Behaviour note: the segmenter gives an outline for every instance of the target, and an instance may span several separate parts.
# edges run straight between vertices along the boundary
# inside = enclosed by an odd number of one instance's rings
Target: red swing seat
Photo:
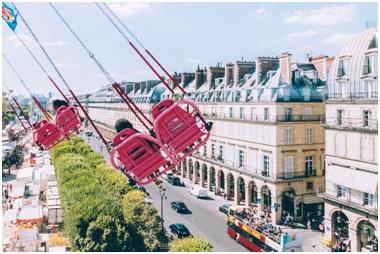
[[[201,112],[195,103],[190,100],[182,100],[175,102],[170,99],[166,99],[155,105],[152,110],[152,115],[154,119],[154,128],[157,138],[157,140],[163,144],[168,146],[170,150],[176,154],[176,158],[178,162],[183,160],[197,150],[206,143],[210,135],[210,131],[207,130],[205,124],[199,119],[197,120],[196,112],[200,117],[202,116]],[[194,111],[190,113],[180,106],[191,107]]]
[[[120,132],[114,139],[114,148],[110,154],[110,159],[113,166],[118,170],[122,165],[124,168],[124,173],[130,178],[136,181],[137,185],[146,185],[156,180],[163,174],[177,165],[177,162],[174,156],[154,138],[146,134],[138,133],[133,129],[127,128]]]
[[[33,133],[33,138],[36,143],[42,146],[44,150],[48,150],[58,143],[58,142],[62,140],[63,138],[62,134],[57,126],[51,123],[46,120],[42,120],[35,125],[35,130]]]
[[[74,132],[78,132],[81,126],[81,121],[78,115],[78,113],[76,107],[63,105],[57,109],[56,123],[58,127],[66,137],[68,137]]]

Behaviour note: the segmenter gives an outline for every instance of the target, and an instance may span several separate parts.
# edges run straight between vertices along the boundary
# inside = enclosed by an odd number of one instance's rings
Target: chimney
[[[207,82],[209,86],[209,89],[211,89],[215,87],[215,79],[218,78],[223,77],[225,73],[225,72],[224,68],[219,66],[215,66],[215,67],[212,66],[207,68]]]
[[[309,63],[315,64],[314,65],[318,73],[319,78],[323,81],[326,81],[327,79],[328,72],[331,66],[334,59],[333,57],[329,57],[324,55],[319,55],[321,56],[314,57],[310,57],[309,59]]]
[[[280,56],[280,70],[282,75],[287,82],[291,85],[292,81],[291,63],[291,54],[287,52],[283,52]]]
[[[226,87],[232,83],[233,81],[233,77],[234,65],[231,63],[229,63],[225,65],[225,75],[224,73],[225,80],[224,78],[225,87]]]
[[[137,83],[134,83],[134,92],[136,95],[136,93],[140,88],[141,84],[139,82],[135,82]]]
[[[195,80],[196,90],[200,88],[204,83],[206,80],[206,74],[204,70],[200,69],[198,69],[197,71],[196,69],[195,76]]]
[[[278,69],[279,63],[279,58],[275,57],[257,57],[256,62],[256,85],[254,86],[258,86],[265,78],[268,72],[272,70],[275,71]]]
[[[190,73],[184,72],[183,74],[182,72],[181,78],[181,82],[183,87],[186,87],[188,84],[189,83],[194,79],[195,75],[195,73]]]
[[[143,94],[145,92],[147,84],[146,85],[146,81],[143,81],[139,84],[141,84],[141,94]]]
[[[255,64],[252,60],[252,62],[248,61],[243,61],[243,57],[241,61],[242,62],[236,62],[234,66],[234,85],[236,85],[240,82],[238,81],[243,78],[245,74],[246,74],[252,70],[254,67],[255,69]]]
[[[179,84],[181,81],[181,77],[182,77],[180,73],[175,72],[172,76],[177,83]],[[173,89],[176,87],[174,82],[170,79],[169,82],[171,83],[169,83]]]

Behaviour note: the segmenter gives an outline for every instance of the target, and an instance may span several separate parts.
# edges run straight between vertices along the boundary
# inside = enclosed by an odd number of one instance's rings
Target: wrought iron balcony
[[[340,129],[361,130],[369,130],[367,131],[374,130],[378,131],[378,123],[377,119],[373,119],[353,118],[347,118],[329,117],[325,117],[325,116],[321,118],[321,124],[323,124],[326,128],[335,129]]]
[[[266,115],[262,115],[240,114],[235,114],[219,113],[213,112],[215,113],[203,113],[204,117],[208,118],[221,119],[226,119],[237,120],[248,121],[268,123],[285,122],[290,122],[311,121],[321,121],[322,118],[324,118],[324,115],[278,115],[274,116]]]
[[[281,180],[292,179],[304,178],[307,177],[316,176],[316,169],[310,169],[312,170],[307,170],[296,172],[290,172],[278,173],[277,175],[277,179],[283,179]]]
[[[343,101],[362,100],[377,100],[378,98],[378,92],[376,91],[372,92],[358,92],[336,93],[329,93],[327,101]]]

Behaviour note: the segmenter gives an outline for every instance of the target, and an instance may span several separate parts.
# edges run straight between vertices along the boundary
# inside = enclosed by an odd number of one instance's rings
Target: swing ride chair
[[[210,136],[210,131],[206,127],[205,122],[201,120],[202,115],[197,105],[193,101],[185,99],[175,102],[170,99],[165,99],[153,107],[152,114],[154,119],[154,129],[156,133],[157,139],[159,141],[163,144],[167,145],[170,151],[175,154],[178,161],[181,161],[196,151],[207,142]],[[189,113],[183,108],[186,107],[193,111]]]
[[[48,150],[50,149],[63,139],[62,135],[58,127],[55,125],[51,123],[46,120],[41,120],[43,121],[38,122],[35,127],[35,131],[33,133],[33,138],[36,143],[41,145],[44,149],[44,150]]]
[[[70,135],[75,132],[78,133],[81,126],[81,121],[79,117],[78,118],[78,113],[76,107],[74,106],[68,106],[64,105],[60,107],[57,109],[56,123],[58,127],[62,132],[68,139]]]
[[[124,174],[135,181],[139,185],[145,185],[155,181],[163,174],[177,165],[177,162],[174,156],[154,138],[146,134],[138,133],[134,129],[127,128],[120,132],[113,140],[115,146],[110,155],[112,165],[116,168],[120,168],[121,164],[124,168]]]

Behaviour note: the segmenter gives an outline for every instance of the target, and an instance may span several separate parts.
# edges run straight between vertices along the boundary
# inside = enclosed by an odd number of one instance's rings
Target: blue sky
[[[199,63],[200,67],[223,63],[232,62],[242,58],[252,61],[256,56],[277,55],[284,51],[292,52],[294,61],[304,61],[307,52],[313,55],[325,54],[335,56],[347,40],[364,29],[366,20],[377,20],[377,3],[371,3],[159,3],[118,3],[110,5],[139,37],[148,49],[152,51],[170,72],[194,71]],[[155,78],[154,74],[148,69],[119,34],[102,15],[93,3],[56,3],[55,5],[87,45],[116,80],[138,81]],[[77,94],[96,91],[107,82],[95,65],[51,9],[47,3],[16,3],[19,9],[44,45],[70,85]],[[2,39],[4,52],[11,60],[23,78],[32,90],[46,95],[50,91],[56,94],[55,90],[3,21]],[[20,19],[17,31],[57,81],[61,83],[42,53],[36,45]],[[16,93],[27,95],[8,66],[3,63],[3,79],[7,86],[13,88]]]

